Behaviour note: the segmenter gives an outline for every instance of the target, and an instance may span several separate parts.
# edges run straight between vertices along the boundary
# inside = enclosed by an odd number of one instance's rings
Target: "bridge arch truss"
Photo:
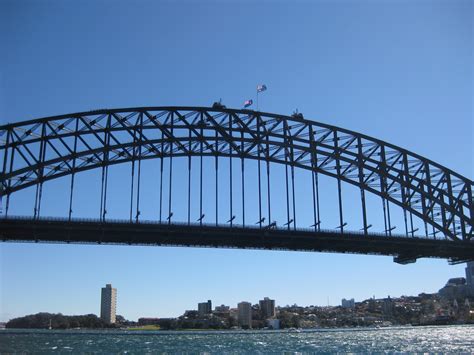
[[[35,216],[39,215],[43,182],[69,175],[73,185],[75,174],[92,169],[102,169],[102,194],[106,194],[108,166],[128,162],[139,170],[140,161],[148,159],[199,156],[251,159],[266,163],[267,169],[270,163],[282,164],[289,169],[303,169],[313,172],[313,199],[315,204],[318,173],[337,179],[338,183],[341,231],[345,231],[341,202],[341,181],[356,186],[360,189],[363,217],[364,233],[368,233],[365,199],[366,192],[382,197],[385,220],[385,232],[391,234],[389,202],[401,207],[404,213],[406,233],[414,236],[415,230],[409,226],[412,214],[424,222],[426,235],[430,227],[432,238],[471,241],[474,231],[473,182],[449,169],[402,148],[365,135],[341,128],[305,119],[300,115],[287,116],[247,110],[195,107],[142,107],[144,108],[107,109],[50,117],[0,126],[1,195],[5,198],[5,213],[7,213],[10,195],[27,187],[36,186]],[[314,227],[319,229],[320,221],[315,208]],[[103,196],[101,209],[105,218],[105,196]]]

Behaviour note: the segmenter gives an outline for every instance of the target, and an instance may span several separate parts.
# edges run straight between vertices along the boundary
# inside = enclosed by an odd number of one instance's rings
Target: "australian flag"
[[[252,105],[253,104],[253,100],[251,99],[247,100],[244,102],[244,108],[246,108]]]
[[[257,85],[257,92],[262,92],[266,90],[267,90],[267,89],[266,85],[262,84],[261,85]]]

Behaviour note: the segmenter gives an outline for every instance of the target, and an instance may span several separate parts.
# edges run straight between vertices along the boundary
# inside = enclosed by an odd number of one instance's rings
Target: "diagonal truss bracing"
[[[31,186],[36,186],[39,194],[45,181],[91,169],[132,161],[173,156],[229,156],[287,165],[320,173],[359,187],[364,205],[366,192],[380,196],[385,204],[392,203],[402,207],[407,222],[407,213],[420,217],[424,221],[426,232],[436,238],[438,234],[452,240],[471,240],[474,234],[473,182],[466,178],[434,162],[391,144],[348,130],[304,119],[300,116],[285,116],[248,110],[193,107],[147,107],[140,108],[101,110],[45,118],[0,126],[1,195],[8,199],[12,193]],[[364,219],[364,230],[369,227]]]

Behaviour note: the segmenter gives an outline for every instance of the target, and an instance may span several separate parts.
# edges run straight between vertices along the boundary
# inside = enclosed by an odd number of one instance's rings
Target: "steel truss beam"
[[[320,173],[359,187],[365,204],[365,192],[380,196],[388,209],[390,203],[401,206],[405,214],[418,216],[425,224],[426,235],[430,224],[435,240],[438,233],[451,240],[471,241],[474,231],[473,182],[466,178],[430,160],[396,146],[368,136],[337,127],[304,119],[297,116],[285,116],[248,110],[220,109],[197,107],[146,107],[137,108],[101,110],[50,117],[0,126],[1,197],[6,196],[7,209],[11,193],[36,185],[40,196],[42,184],[46,181],[69,175],[95,168],[106,169],[109,165],[155,158],[190,156],[234,157],[259,160],[267,163],[276,163]],[[405,218],[405,227],[408,233],[408,219]]]

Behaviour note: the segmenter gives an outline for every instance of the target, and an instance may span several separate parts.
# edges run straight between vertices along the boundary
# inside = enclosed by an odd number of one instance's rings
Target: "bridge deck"
[[[395,262],[408,263],[422,257],[446,258],[454,262],[474,260],[474,242],[467,242],[395,236],[390,237],[374,234],[365,235],[357,232],[347,232],[341,233],[333,231],[292,230],[276,228],[272,229],[255,227],[202,225],[172,224],[162,224],[150,222],[131,223],[127,221],[109,221],[105,223],[95,220],[34,219],[18,217],[0,218],[0,237],[3,241],[16,242],[35,242],[138,245],[173,246],[210,247],[280,250],[353,253],[395,256]]]

